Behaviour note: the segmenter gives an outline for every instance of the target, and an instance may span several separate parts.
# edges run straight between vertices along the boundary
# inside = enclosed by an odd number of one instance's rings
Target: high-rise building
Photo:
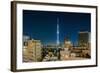
[[[40,40],[36,40],[32,39],[33,40],[28,40],[28,44],[26,49],[24,49],[23,54],[24,58],[23,56],[23,61],[26,62],[36,62],[41,61],[42,57],[42,50],[41,45],[42,47],[41,42]]]
[[[79,46],[83,46],[83,47],[87,46],[88,42],[89,44],[90,38],[90,33],[87,31],[83,31],[85,32],[79,32],[78,40],[78,44]]]

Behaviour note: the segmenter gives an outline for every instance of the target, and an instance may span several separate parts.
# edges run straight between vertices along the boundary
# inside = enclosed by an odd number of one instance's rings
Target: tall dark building
[[[70,35],[67,35],[64,39],[64,41],[70,41]]]
[[[86,31],[82,32],[79,32],[78,41],[78,45],[81,46],[85,46],[89,43],[90,37],[90,32]]]

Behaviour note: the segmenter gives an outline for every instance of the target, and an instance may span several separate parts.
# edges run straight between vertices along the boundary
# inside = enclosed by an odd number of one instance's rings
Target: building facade
[[[85,48],[88,44],[90,40],[90,35],[88,34],[91,34],[87,31],[83,31],[85,32],[79,32],[78,41],[78,46],[84,47],[85,45]]]
[[[60,52],[60,56],[61,54],[60,59],[63,60],[68,60],[69,59],[71,54],[70,51],[72,47],[72,44],[70,40],[68,39],[70,38],[66,38],[64,41],[64,47]]]
[[[23,49],[23,61],[26,62],[36,62],[41,61],[42,57],[42,48],[41,41],[40,40],[36,40],[32,39],[27,41],[27,45],[26,48]]]

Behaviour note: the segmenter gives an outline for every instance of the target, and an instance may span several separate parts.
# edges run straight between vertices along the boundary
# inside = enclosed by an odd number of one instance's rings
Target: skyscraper
[[[83,31],[85,32],[79,32],[79,38],[78,42],[79,46],[86,46],[89,42],[90,37],[89,36],[89,32],[87,31]]]
[[[42,48],[41,47],[42,45],[40,40],[36,40],[33,39],[29,40],[28,39],[28,44],[26,48],[27,49],[23,49],[23,62],[38,62],[42,60]]]

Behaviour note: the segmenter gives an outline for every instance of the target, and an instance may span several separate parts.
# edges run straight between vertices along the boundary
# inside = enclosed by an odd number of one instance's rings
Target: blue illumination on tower
[[[59,46],[59,18],[57,18],[57,46]]]

